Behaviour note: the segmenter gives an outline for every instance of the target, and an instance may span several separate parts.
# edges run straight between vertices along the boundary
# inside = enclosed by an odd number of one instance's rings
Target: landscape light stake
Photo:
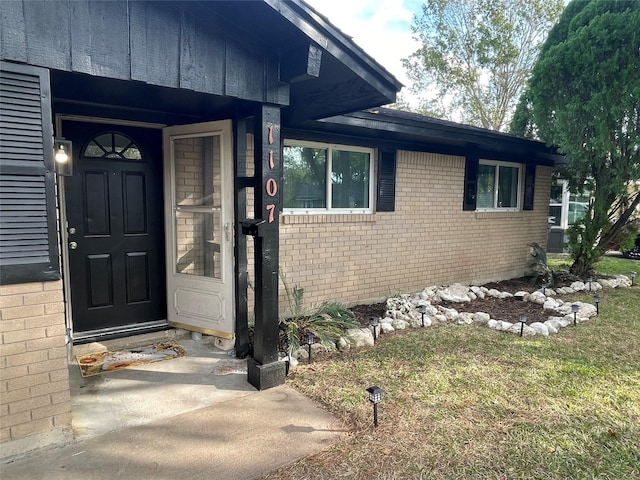
[[[519,321],[521,324],[520,336],[523,337],[524,326],[527,320],[527,314],[523,314],[525,313],[519,315]]]
[[[593,279],[594,278],[590,277],[587,279],[588,285],[588,291],[591,292],[592,288],[592,283]]]
[[[422,327],[425,327],[425,316],[427,309],[426,305],[422,305],[418,307],[419,314],[420,313],[421,313],[422,321]]]
[[[631,285],[634,286],[635,284],[635,280],[637,273],[638,272],[632,271],[631,274]]]
[[[598,316],[599,314],[599,308],[600,298],[598,294],[597,294],[593,297],[596,308],[596,312]]]
[[[380,320],[378,317],[370,317],[370,325],[372,326],[373,330],[373,334],[374,344],[377,339],[377,328],[379,324]]]
[[[369,394],[369,400],[373,405],[374,422],[374,426],[377,427],[378,423],[377,404],[380,403],[382,397],[383,391],[380,387],[376,386],[372,386],[366,389]]]
[[[572,304],[571,308],[574,315],[574,326],[577,326],[577,313],[579,309],[579,305],[577,304]]]
[[[312,360],[312,346],[314,342],[315,344],[315,336],[313,333],[309,332],[307,335],[308,355],[308,363],[310,364]]]

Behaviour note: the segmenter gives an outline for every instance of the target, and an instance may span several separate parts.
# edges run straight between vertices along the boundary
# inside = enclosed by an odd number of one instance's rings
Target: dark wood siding
[[[59,279],[59,272],[55,206],[55,195],[52,151],[53,145],[48,72],[44,69],[10,64],[2,62],[0,66],[0,173],[0,283],[5,284]]]
[[[81,2],[26,1],[22,2],[0,2],[0,16],[3,20],[1,39],[1,59],[119,80],[135,80],[158,86],[189,89],[193,91],[254,101],[286,105],[289,100],[288,86],[279,83],[279,55],[278,51],[267,52],[250,43],[248,39],[239,37],[226,18],[216,16],[216,2],[205,2],[206,7],[189,2],[143,2],[109,1]]]

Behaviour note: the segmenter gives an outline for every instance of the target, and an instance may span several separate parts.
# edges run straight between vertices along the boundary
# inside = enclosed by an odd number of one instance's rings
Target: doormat
[[[75,355],[81,371],[82,376],[86,377],[102,373],[109,372],[129,367],[181,357],[186,355],[185,351],[181,346],[174,342],[164,342],[155,344],[123,350],[115,351],[107,351],[89,354]]]

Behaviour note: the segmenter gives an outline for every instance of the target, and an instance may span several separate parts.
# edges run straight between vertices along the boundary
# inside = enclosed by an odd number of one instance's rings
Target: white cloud
[[[402,66],[401,59],[407,57],[418,48],[418,43],[413,40],[410,28],[414,13],[420,12],[420,2],[416,0],[305,0],[314,8],[326,17],[346,35],[353,37],[354,42],[372,57],[406,86],[410,84]]]

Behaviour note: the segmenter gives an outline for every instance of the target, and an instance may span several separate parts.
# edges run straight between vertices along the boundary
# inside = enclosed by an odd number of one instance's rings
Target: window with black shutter
[[[57,241],[53,157],[53,140],[49,77],[48,70],[34,67],[0,62],[0,163],[0,284],[11,284],[38,281],[56,280],[60,278]]]

